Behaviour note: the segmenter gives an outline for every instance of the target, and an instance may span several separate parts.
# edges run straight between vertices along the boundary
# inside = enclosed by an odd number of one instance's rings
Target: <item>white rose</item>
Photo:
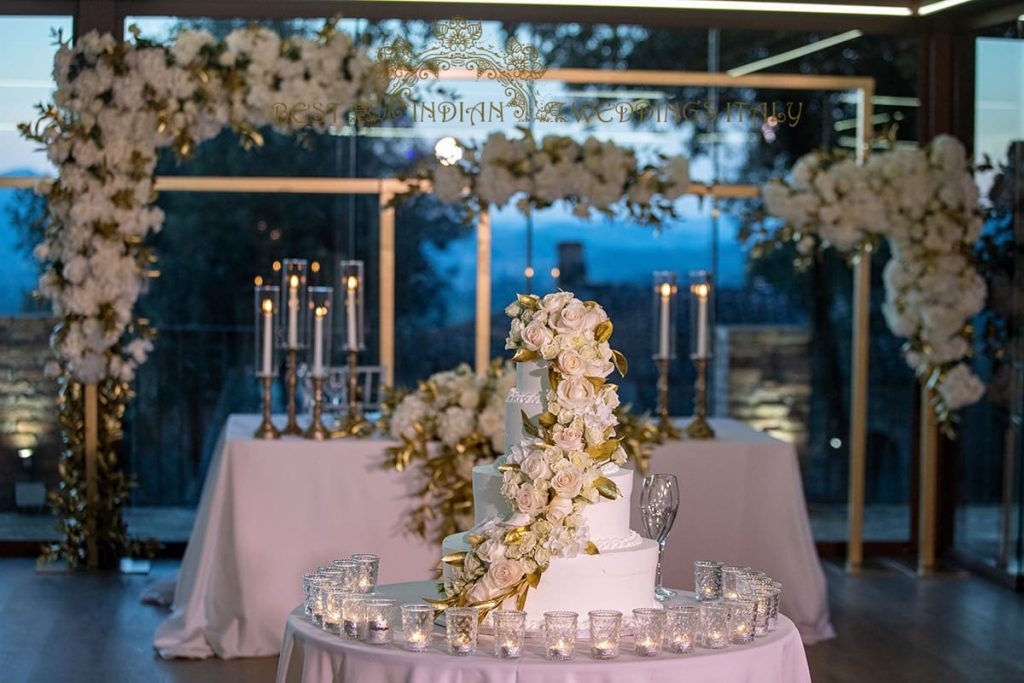
[[[569,408],[578,410],[586,407],[592,403],[595,397],[595,391],[593,386],[589,380],[585,377],[569,377],[562,380],[558,385],[556,394],[559,401]]]
[[[551,480],[551,486],[558,496],[562,496],[570,499],[578,495],[582,488],[584,477],[583,473],[579,468],[573,467],[567,467],[556,473]]]
[[[540,513],[543,509],[545,505],[545,496],[540,493],[534,486],[528,484],[520,487],[516,494],[515,501],[517,509],[521,512],[534,516]]]
[[[532,321],[522,330],[522,339],[526,348],[536,351],[552,342],[553,335],[550,329],[544,324],[537,321]]]
[[[580,449],[583,444],[583,428],[581,424],[574,423],[569,425],[559,425],[554,428],[552,435],[553,440],[556,445],[568,451],[574,451]]]
[[[583,303],[578,301],[573,301],[559,311],[553,320],[555,329],[559,332],[569,334],[584,329],[587,318],[587,309]]]
[[[547,506],[547,519],[554,524],[561,524],[567,515],[571,514],[573,510],[572,501],[568,498],[560,496],[556,496]]]
[[[522,562],[518,560],[503,559],[491,564],[481,583],[485,584],[488,594],[492,597],[500,594],[520,581],[525,576],[525,570]]]
[[[576,350],[568,349],[561,352],[558,356],[558,367],[564,375],[573,376],[580,376],[586,374],[588,363]]]
[[[507,548],[498,538],[491,538],[480,543],[476,549],[476,555],[482,560],[488,563],[492,563],[504,558]]]
[[[521,471],[532,480],[535,481],[548,478],[551,472],[544,454],[542,451],[534,451],[521,462]]]

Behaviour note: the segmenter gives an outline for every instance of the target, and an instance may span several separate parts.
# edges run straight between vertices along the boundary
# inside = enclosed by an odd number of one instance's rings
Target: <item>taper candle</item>
[[[288,348],[293,349],[298,348],[298,323],[299,301],[298,293],[299,279],[298,275],[292,275],[289,280],[288,315]]]
[[[709,286],[705,283],[700,283],[695,286],[694,292],[697,296],[698,309],[697,314],[697,340],[696,357],[701,358],[708,358],[707,330],[708,324],[708,308]]]
[[[273,301],[269,298],[262,301],[263,320],[262,372],[262,376],[270,376],[272,372],[273,327]]]
[[[359,286],[358,278],[351,274],[346,281],[346,308],[347,330],[346,350],[358,350],[357,317],[356,292]]]
[[[660,321],[659,358],[670,358],[670,303],[672,292],[672,284],[665,282],[660,285]]]
[[[312,377],[324,377],[323,352],[323,335],[324,317],[326,314],[326,308],[319,306],[314,310],[314,336]]]

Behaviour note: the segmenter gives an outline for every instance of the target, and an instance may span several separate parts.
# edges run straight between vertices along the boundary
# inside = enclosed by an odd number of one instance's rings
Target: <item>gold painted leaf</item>
[[[453,553],[442,556],[442,563],[458,566],[462,566],[468,553],[465,550]]]
[[[611,338],[613,330],[613,323],[609,320],[605,320],[596,326],[594,332],[596,341],[601,344]]]
[[[603,378],[591,377],[587,377],[588,380],[592,385],[595,391],[598,392],[602,389],[605,384],[605,380]]]
[[[538,570],[527,575],[526,578],[528,585],[533,588],[538,588],[540,581],[542,572]]]
[[[617,439],[610,439],[599,445],[587,448],[586,451],[590,458],[594,460],[602,460],[611,457],[619,447],[621,442]]]
[[[557,390],[558,385],[560,380],[560,376],[553,366],[549,366],[548,371],[549,384],[552,390]]]
[[[523,348],[519,348],[514,354],[512,360],[515,362],[524,362],[536,360],[541,356],[535,351]]]
[[[507,532],[503,540],[506,545],[516,545],[522,542],[523,537],[527,529],[526,527],[518,527]]]
[[[466,539],[471,547],[475,547],[479,545],[485,541],[486,537],[482,535],[476,534],[468,534]]]
[[[597,545],[591,541],[588,541],[585,551],[587,555],[596,555],[600,554]]]
[[[607,477],[601,476],[595,482],[595,486],[602,497],[611,500],[616,500],[621,497],[621,493],[616,484]]]
[[[532,310],[537,310],[540,305],[540,301],[538,297],[534,295],[517,294],[517,302],[519,305]]]
[[[617,350],[612,350],[612,356],[613,362],[620,375],[624,377],[628,370],[628,362],[624,354]]]
[[[528,592],[526,589],[520,589],[517,595],[516,608],[521,611],[525,609]],[[522,584],[525,586],[527,584]]]
[[[513,463],[505,463],[497,467],[497,470],[502,473],[509,471],[517,471],[520,469],[520,465]]]
[[[545,428],[549,428],[553,426],[557,423],[557,419],[552,413],[548,412],[544,412],[538,417],[539,424]]]
[[[536,425],[533,424],[525,411],[521,411],[521,415],[523,432],[532,437],[539,438],[540,433]]]

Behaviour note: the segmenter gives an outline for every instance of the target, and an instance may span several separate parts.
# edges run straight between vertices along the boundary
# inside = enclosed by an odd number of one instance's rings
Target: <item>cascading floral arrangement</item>
[[[41,106],[38,122],[18,125],[22,135],[43,145],[59,173],[46,190],[47,207],[44,240],[34,251],[43,268],[38,290],[50,300],[58,322],[50,342],[58,360],[49,369],[62,386],[59,407],[67,447],[61,467],[62,485],[55,495],[66,539],[55,551],[73,566],[86,558],[88,542],[96,544],[103,565],[110,566],[131,549],[120,513],[127,494],[127,482],[119,470],[114,444],[120,437],[120,421],[131,394],[129,383],[151,349],[152,331],[133,312],[156,256],[144,245],[145,238],[161,228],[165,215],[156,205],[154,172],[160,148],[171,148],[182,158],[229,126],[247,147],[263,143],[257,128],[269,125],[282,132],[325,128],[331,118],[280,116],[274,102],[332,102],[339,117],[364,102],[373,103],[384,90],[384,75],[363,50],[329,20],[316,39],[284,38],[269,29],[254,27],[236,30],[220,41],[204,31],[182,31],[169,46],[138,38],[124,42],[93,32],[58,47],[54,67],[55,91],[52,104]],[[81,384],[96,384],[100,412],[96,495],[86,494],[82,410],[68,399],[82,400]]]
[[[441,560],[451,568],[443,582],[445,598],[431,601],[439,610],[454,605],[475,605],[485,614],[512,598],[521,610],[531,587],[537,587],[552,559],[600,552],[591,539],[582,511],[603,497],[614,500],[622,496],[614,482],[605,475],[606,466],[623,464],[627,457],[616,434],[617,387],[606,380],[615,368],[624,375],[627,369],[626,358],[608,344],[614,328],[603,308],[594,301],[583,302],[566,291],[543,296],[521,295],[505,311],[512,321],[505,347],[515,351],[513,361],[547,361],[550,386],[544,401],[545,409],[535,420],[523,413],[523,443],[506,445],[508,460],[498,468],[503,474],[502,493],[514,512],[506,519],[486,521],[468,534],[470,550],[447,555]]]
[[[515,374],[508,363],[492,362],[486,374],[478,375],[466,364],[433,375],[386,407],[385,431],[401,441],[399,445],[388,448],[386,467],[402,472],[416,465],[419,483],[415,494],[416,502],[409,515],[407,528],[421,537],[440,542],[447,536],[469,528],[473,524],[472,467],[491,462],[504,451],[504,399],[515,382]]]
[[[421,170],[420,178],[432,181],[432,192],[445,203],[462,203],[475,212],[490,207],[502,208],[515,198],[517,207],[524,213],[549,207],[560,202],[567,203],[578,217],[587,218],[595,211],[609,216],[624,215],[637,223],[654,224],[675,215],[672,203],[687,192],[690,184],[689,161],[683,156],[662,157],[657,165],[640,165],[633,150],[591,137],[580,143],[567,136],[549,135],[538,141],[529,130],[521,129],[521,138],[511,139],[501,132],[492,133],[480,148],[462,145],[462,159]]]
[[[904,358],[930,390],[938,419],[950,431],[955,411],[980,399],[985,385],[972,371],[966,359],[971,355],[972,317],[983,309],[987,288],[971,257],[982,228],[982,215],[978,207],[978,190],[972,178],[962,143],[944,134],[922,149],[900,148],[871,156],[864,165],[817,151],[798,160],[786,182],[773,182],[762,188],[766,212],[785,221],[782,227],[766,227],[753,236],[759,242],[754,253],[783,242],[795,242],[799,253],[808,258],[820,247],[832,246],[846,253],[886,237],[893,254],[884,271],[886,301],[883,308],[887,324],[894,334],[905,339]]]

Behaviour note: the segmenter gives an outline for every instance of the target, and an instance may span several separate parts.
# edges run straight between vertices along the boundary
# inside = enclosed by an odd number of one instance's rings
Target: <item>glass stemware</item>
[[[662,583],[662,570],[664,553],[668,537],[674,523],[679,508],[679,492],[678,481],[675,475],[667,474],[648,474],[644,479],[641,494],[641,514],[646,536],[658,543],[659,549],[657,568],[655,598],[660,601],[664,601],[674,596],[675,592],[664,587]]]

